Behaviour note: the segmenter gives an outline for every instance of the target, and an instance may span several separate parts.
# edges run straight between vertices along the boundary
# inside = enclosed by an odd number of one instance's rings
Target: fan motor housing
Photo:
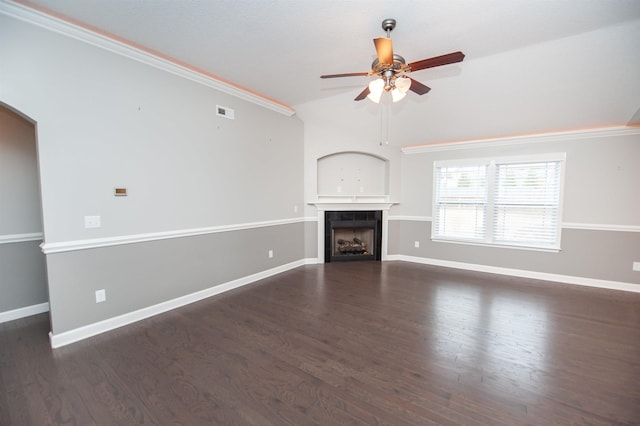
[[[373,61],[371,66],[372,70],[372,74],[382,74],[386,71],[391,70],[395,73],[402,72],[407,68],[405,59],[401,55],[393,54],[394,64],[380,64],[378,57]]]

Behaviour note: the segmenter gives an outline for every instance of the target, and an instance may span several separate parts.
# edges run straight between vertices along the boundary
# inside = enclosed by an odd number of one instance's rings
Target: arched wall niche
[[[389,197],[389,160],[372,154],[354,151],[347,151],[330,154],[317,159],[317,191],[318,197],[336,196],[379,197]]]

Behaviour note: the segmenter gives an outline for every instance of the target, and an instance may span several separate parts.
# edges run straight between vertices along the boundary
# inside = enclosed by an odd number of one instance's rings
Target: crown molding
[[[443,151],[448,151],[480,148],[499,147],[533,143],[555,142],[580,139],[615,137],[633,135],[640,135],[640,126],[615,126],[613,127],[607,127],[559,132],[555,132],[502,137],[437,143],[404,147],[401,149],[404,154],[416,154]]]
[[[295,115],[295,110],[288,106],[215,77],[176,62],[122,41],[117,40],[82,26],[48,14],[25,5],[11,1],[0,1],[0,13],[69,37],[164,71],[200,84],[290,117]]]

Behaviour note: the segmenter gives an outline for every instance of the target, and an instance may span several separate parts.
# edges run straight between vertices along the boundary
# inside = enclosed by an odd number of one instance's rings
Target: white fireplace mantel
[[[389,201],[387,196],[318,196],[318,200],[307,204],[314,205],[317,209],[318,219],[317,221],[318,263],[325,263],[324,251],[325,215],[325,211],[371,211],[378,210],[382,211],[382,230],[381,253],[381,261],[387,260],[388,248],[388,211],[394,203]]]

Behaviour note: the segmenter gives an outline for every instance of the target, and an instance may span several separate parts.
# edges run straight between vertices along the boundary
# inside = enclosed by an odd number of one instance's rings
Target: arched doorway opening
[[[46,267],[45,258],[40,248],[43,237],[42,212],[37,146],[36,125],[34,121],[19,112],[0,102],[0,192],[2,199],[0,206],[0,267],[3,276],[0,282],[0,323],[49,311]]]

